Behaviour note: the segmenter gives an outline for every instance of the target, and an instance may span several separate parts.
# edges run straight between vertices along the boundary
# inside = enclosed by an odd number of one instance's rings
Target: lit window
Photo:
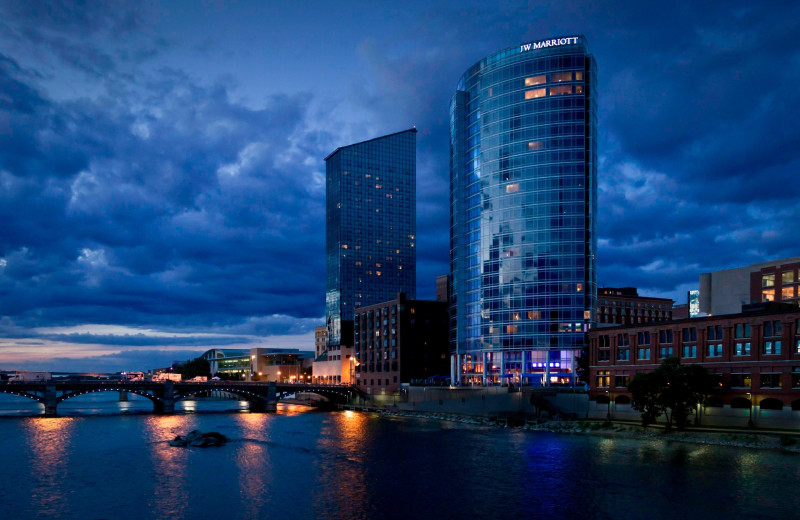
[[[783,289],[782,287],[781,295],[782,299],[789,299],[794,298],[795,294],[795,288],[793,287],[784,287]]]
[[[731,373],[731,388],[750,388],[751,384],[751,373]]]
[[[774,288],[769,290],[762,290],[762,302],[774,301],[775,299],[775,292]]]
[[[582,71],[576,71],[575,74],[575,80],[580,81],[582,81],[584,76]]]
[[[537,320],[541,319],[541,311],[529,311],[528,314],[528,319],[531,320]]]
[[[572,94],[573,89],[571,85],[564,85],[562,86],[556,86],[550,88],[550,96],[561,95]]]
[[[584,92],[583,85],[576,85],[575,88],[575,93],[577,94],[581,94]]]
[[[538,141],[533,141],[528,143],[528,147],[530,151],[536,151],[540,150],[544,147],[543,146],[542,142]]]
[[[506,333],[511,334],[517,333],[518,329],[518,326],[516,325],[507,325],[506,328]]]
[[[572,79],[572,72],[563,72],[561,73],[557,73],[551,74],[551,80],[552,82],[556,82],[571,81]]]
[[[526,100],[540,98],[546,96],[546,90],[545,88],[541,88],[539,89],[529,90],[525,92],[525,98]]]
[[[583,284],[581,283],[577,283],[576,286],[576,291],[578,292],[582,292],[583,290]]]
[[[794,272],[793,270],[791,271],[784,271],[782,274],[782,282],[783,284],[792,283],[794,282]]]
[[[584,313],[584,319],[586,320],[590,320],[591,318],[591,310],[585,310]]]
[[[515,193],[519,191],[519,184],[517,183],[513,183],[515,184],[510,184],[506,186],[506,193]]]
[[[525,78],[525,86],[533,86],[543,84],[546,82],[546,76],[544,75],[540,75],[538,76],[537,76]]]
[[[771,287],[775,285],[775,274],[766,274],[762,275],[762,287]]]
[[[348,245],[347,244],[343,244],[342,247],[344,249],[348,249]]]

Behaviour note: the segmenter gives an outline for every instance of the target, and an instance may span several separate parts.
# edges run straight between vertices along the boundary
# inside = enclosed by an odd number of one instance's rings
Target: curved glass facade
[[[461,78],[450,106],[451,153],[451,271],[453,276],[451,294],[451,369],[453,381],[468,383],[496,383],[535,384],[568,383],[573,377],[576,352],[583,348],[594,319],[597,175],[596,128],[596,66],[582,35],[548,40],[506,49],[475,63]]]

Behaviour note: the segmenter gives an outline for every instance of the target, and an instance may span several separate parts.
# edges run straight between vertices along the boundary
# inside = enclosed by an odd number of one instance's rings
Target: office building
[[[699,310],[710,315],[727,314],[740,312],[742,305],[759,302],[780,301],[800,305],[800,257],[793,257],[754,264],[748,266],[700,274],[699,280],[700,285],[699,296]]]
[[[402,383],[440,383],[449,378],[449,342],[448,338],[449,318],[446,302],[407,299],[401,292],[394,300],[360,308],[355,312],[354,331],[354,355],[351,360],[354,371],[354,383],[367,393],[373,395],[396,395]]]
[[[401,291],[414,299],[416,292],[416,206],[415,202],[416,180],[416,129],[411,129],[339,148],[326,157],[326,309],[327,343],[330,348],[352,346],[352,323],[354,310],[392,299]]]
[[[450,275],[441,275],[436,277],[436,301],[447,302],[449,301],[450,287]]]
[[[460,383],[496,383],[547,384],[572,382],[576,355],[585,346],[587,332],[595,320],[596,277],[595,273],[597,176],[597,138],[596,65],[582,35],[533,42],[506,49],[478,61],[460,79],[450,107],[451,141],[451,314],[455,317],[451,338],[451,378]]]

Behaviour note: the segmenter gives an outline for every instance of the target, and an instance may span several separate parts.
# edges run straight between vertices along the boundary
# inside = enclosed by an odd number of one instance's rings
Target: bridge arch
[[[243,398],[249,402],[267,402],[268,398],[265,395],[240,388],[221,386],[216,386],[212,388],[200,388],[181,392],[175,395],[175,402],[191,398],[198,395],[207,394],[211,392],[224,392],[236,395]]]
[[[45,404],[46,400],[44,396],[41,396],[27,392],[23,391],[15,391],[10,388],[0,388],[0,393],[22,397],[28,398],[36,401],[40,403]]]
[[[162,398],[143,389],[134,389],[127,387],[102,386],[102,387],[91,388],[83,390],[74,390],[70,392],[66,392],[56,398],[56,404],[58,404],[72,398],[100,392],[121,392],[130,393],[144,397],[152,401],[156,405],[164,401]]]

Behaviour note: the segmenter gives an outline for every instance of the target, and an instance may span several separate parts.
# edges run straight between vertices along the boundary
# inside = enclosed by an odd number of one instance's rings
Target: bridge
[[[154,405],[154,412],[158,414],[169,414],[174,412],[175,402],[196,397],[208,396],[215,392],[223,392],[235,395],[249,402],[250,412],[274,412],[277,408],[277,401],[286,395],[301,392],[318,394],[337,404],[344,404],[356,397],[369,398],[366,394],[352,385],[345,384],[339,385],[330,384],[257,382],[191,382],[113,381],[64,381],[50,380],[39,382],[0,382],[0,393],[15,395],[32,399],[43,404],[45,408],[45,416],[56,417],[58,404],[68,399],[96,392],[124,392],[139,395],[151,400]]]

